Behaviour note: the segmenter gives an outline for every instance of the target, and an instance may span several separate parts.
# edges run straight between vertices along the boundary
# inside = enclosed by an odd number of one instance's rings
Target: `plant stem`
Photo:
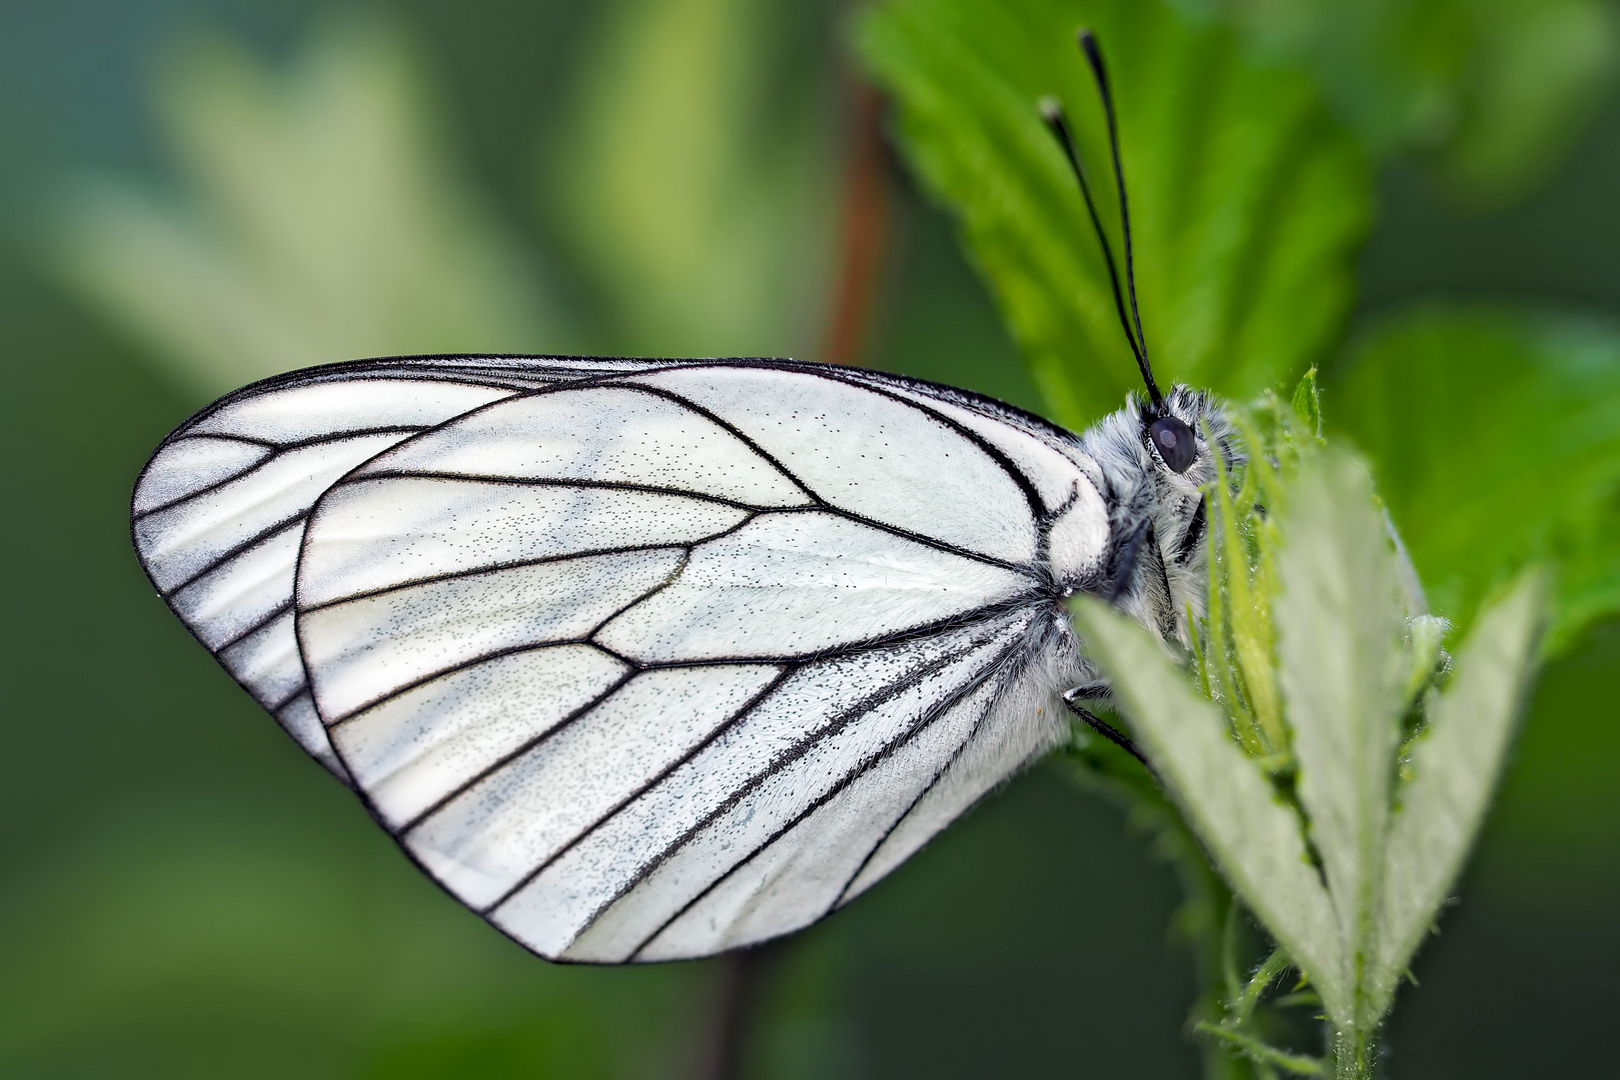
[[[1354,1028],[1335,1030],[1330,1038],[1333,1051],[1335,1080],[1373,1080],[1374,1041],[1370,1035]]]
[[[851,96],[849,144],[844,169],[845,188],[840,260],[834,305],[827,327],[823,359],[834,364],[861,364],[878,295],[890,231],[886,176],[887,152],[880,128],[882,101],[878,92],[856,79],[847,79],[847,93]]]
[[[694,1080],[737,1080],[744,1075],[750,1043],[760,1017],[759,1000],[763,988],[786,946],[779,940],[735,951],[716,958],[710,963],[716,974],[713,1003],[710,1009],[710,1024],[690,1073]]]

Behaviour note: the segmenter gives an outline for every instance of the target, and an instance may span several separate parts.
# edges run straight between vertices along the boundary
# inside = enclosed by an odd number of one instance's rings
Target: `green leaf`
[[[1620,51],[1620,24],[1613,5],[1603,0],[1477,0],[1452,6],[1475,16],[1476,46],[1465,74],[1454,134],[1440,154],[1440,179],[1453,195],[1481,210],[1498,207],[1522,196],[1558,169],[1612,84]]]
[[[1152,762],[1194,828],[1240,896],[1312,980],[1335,1018],[1348,1018],[1353,1007],[1353,985],[1346,970],[1333,905],[1308,860],[1299,820],[1278,798],[1259,769],[1227,736],[1225,722],[1213,704],[1195,695],[1180,672],[1146,630],[1095,599],[1079,598],[1071,608],[1089,653],[1103,668]]]
[[[1065,159],[1037,117],[1036,100],[1053,93],[1065,103],[1090,172],[1098,181],[1105,223],[1118,234],[1097,93],[1073,40],[1078,25],[1091,25],[1109,60],[1120,115],[1122,152],[1129,185],[1145,333],[1161,382],[1182,381],[1241,398],[1304,370],[1336,337],[1352,294],[1352,257],[1370,221],[1371,177],[1355,141],[1331,119],[1302,72],[1251,58],[1219,23],[1192,19],[1161,0],[894,0],[874,7],[859,25],[859,50],[896,100],[905,155],[927,189],[956,215],[966,244],[991,286],[1055,418],[1077,429],[1115,407],[1139,381],[1118,321],[1097,242]]]
[[[1409,959],[1433,921],[1480,827],[1509,746],[1534,661],[1544,590],[1543,574],[1535,571],[1524,573],[1506,597],[1486,610],[1460,653],[1450,683],[1429,709],[1429,723],[1410,754],[1410,778],[1397,791],[1398,805],[1387,840],[1386,870],[1377,918],[1376,962],[1369,966],[1365,984],[1377,1014],[1385,1011]]]
[[[1280,593],[1273,605],[1278,628],[1279,676],[1299,767],[1297,788],[1324,871],[1345,945],[1358,969],[1370,931],[1382,864],[1393,760],[1401,737],[1398,722],[1409,664],[1402,648],[1405,625],[1393,548],[1373,498],[1368,470],[1356,457],[1332,448],[1304,462],[1279,526],[1284,542],[1278,557]]]
[[[1551,561],[1560,569],[1547,648],[1552,654],[1568,648],[1585,626],[1620,609],[1620,328],[1609,322],[1499,307],[1430,305],[1386,319],[1366,332],[1350,351],[1343,377],[1329,395],[1328,417],[1372,457],[1379,487],[1427,589],[1430,606],[1465,631],[1486,593],[1505,584],[1528,562]]]
[[[1193,21],[1159,0],[1039,0],[1012,6],[990,0],[897,0],[876,7],[860,24],[861,53],[900,105],[902,147],[926,187],[957,215],[967,246],[989,281],[1056,419],[1077,428],[1111,410],[1139,383],[1077,185],[1034,108],[1042,94],[1056,94],[1068,107],[1084,157],[1104,196],[1108,162],[1095,89],[1073,41],[1077,25],[1095,28],[1115,79],[1145,332],[1160,380],[1188,382],[1242,398],[1303,369],[1333,340],[1351,298],[1351,259],[1369,220],[1372,181],[1352,139],[1329,119],[1302,73],[1251,61],[1220,25]],[[1116,229],[1113,199],[1103,198],[1104,220]]]
[[[1260,50],[1308,63],[1337,111],[1349,121],[1376,155],[1416,149],[1430,155],[1446,188],[1466,201],[1481,206],[1499,205],[1522,195],[1555,169],[1610,82],[1620,50],[1620,27],[1611,4],[1598,0],[1184,0],[1192,9],[1225,14]]]
[[[290,368],[375,355],[453,351],[533,349],[548,322],[533,276],[446,162],[421,74],[402,39],[374,22],[327,25],[290,69],[274,73],[239,46],[220,38],[197,41],[171,64],[156,100],[187,186],[184,201],[162,200],[123,180],[86,185],[70,203],[56,245],[56,263],[72,287],[138,339],[188,384],[208,396]]]
[[[632,0],[613,11],[579,67],[582,77],[573,128],[546,163],[563,180],[555,199],[567,213],[558,223],[621,327],[614,349],[646,355],[804,355],[819,347],[832,260],[838,190],[828,111],[820,94],[793,93],[795,72],[785,69],[792,26],[784,7],[761,0]]]

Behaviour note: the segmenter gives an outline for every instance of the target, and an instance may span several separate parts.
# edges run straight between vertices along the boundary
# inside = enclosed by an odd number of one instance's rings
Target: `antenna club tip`
[[[1076,37],[1080,48],[1094,68],[1098,67],[1102,64],[1101,50],[1096,37],[1090,28],[1082,26],[1077,32]]]
[[[1059,99],[1053,95],[1043,95],[1037,100],[1036,107],[1041,117],[1049,124],[1063,119],[1064,113],[1063,107]]]

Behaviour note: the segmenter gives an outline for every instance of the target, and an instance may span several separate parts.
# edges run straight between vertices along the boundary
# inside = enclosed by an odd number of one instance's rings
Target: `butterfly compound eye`
[[[1149,427],[1149,435],[1162,460],[1175,473],[1184,473],[1196,458],[1196,449],[1193,432],[1187,424],[1172,415],[1155,420]]]

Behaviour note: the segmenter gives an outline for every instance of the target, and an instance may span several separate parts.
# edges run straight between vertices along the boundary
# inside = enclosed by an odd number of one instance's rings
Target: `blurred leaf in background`
[[[5,908],[0,1070],[7,1075],[260,1077],[365,1075],[381,1078],[566,1076],[570,1077],[679,1076],[705,1001],[692,993],[694,970],[673,968],[620,972],[562,969],[540,963],[426,888],[387,846],[359,843],[341,808],[329,806],[321,837],[216,797],[179,820],[154,819],[150,803],[139,799],[127,819],[70,848],[72,865],[35,866],[26,887],[14,888]]]
[[[746,0],[630,0],[610,10],[581,64],[578,108],[570,135],[545,155],[543,195],[558,202],[568,243],[605,297],[614,350],[645,356],[793,355],[812,360],[822,337],[832,259],[837,192],[830,88],[823,73],[794,71],[785,56],[793,34],[818,30],[819,6]]]
[[[164,66],[155,99],[187,189],[181,199],[158,197],[125,180],[105,179],[83,185],[66,211],[56,259],[70,283],[115,322],[131,332],[202,397],[213,396],[253,380],[297,367],[369,356],[440,351],[519,351],[559,347],[558,317],[545,306],[537,277],[450,163],[432,97],[419,63],[401,35],[378,21],[328,21],[288,70],[276,71],[224,36],[194,40]]]
[[[1379,488],[1402,532],[1435,609],[1466,626],[1486,593],[1529,561],[1551,557],[1562,569],[1547,650],[1565,651],[1584,626],[1620,610],[1620,329],[1606,320],[1496,306],[1429,304],[1385,317],[1369,326],[1351,346],[1342,378],[1331,390],[1329,416],[1377,461]]]
[[[185,380],[168,390],[11,255],[0,303],[15,331],[5,430],[18,460],[6,497],[39,524],[6,534],[15,617],[5,622],[12,710],[0,819],[10,873],[0,896],[0,1073],[35,1075],[279,1076],[655,1076],[684,1070],[710,1004],[712,966],[600,971],[544,965],[506,942],[421,880],[344,792],[296,750],[179,629],[140,579],[125,542],[128,482],[157,438],[201,399],[271,370],[388,351],[483,348],[814,354],[831,247],[828,5],[810,0],[639,0],[466,8],[436,0],[390,3],[413,28],[455,111],[440,116],[416,53],[379,23],[324,23],[299,61],[274,71],[255,57],[336,3],[160,1],[4,18],[6,108],[54,131],[79,108],[122,143],[77,156],[123,168],[139,133],[127,80],[101,75],[173,38],[159,8],[226,19],[254,50],[216,42],[173,53],[160,108],[179,148],[179,198],[117,180],[69,206],[77,221],[57,257],[78,291]],[[1282,377],[1337,346],[1376,162],[1426,143],[1375,140],[1344,101],[1400,88],[1407,40],[1469,56],[1468,68],[1519,118],[1481,159],[1530,185],[1583,115],[1591,91],[1609,10],[1590,0],[1517,0],[1272,4],[1305,16],[1417,27],[1361,42],[1330,27],[1299,39],[1358,61],[1331,70],[1317,52],[1256,40],[1240,6],[1211,1],[891,0],[861,35],[899,99],[902,126],[935,200],[959,200],[964,234],[1041,376],[1054,416],[1076,426],[1115,406],[1135,381],[1078,192],[1032,108],[1038,93],[1063,94],[1095,175],[1107,176],[1094,95],[1071,35],[1082,18],[1098,25],[1115,71],[1155,358],[1174,373],[1233,389]],[[1191,1049],[1172,1037],[1189,995],[1181,960],[1158,948],[1171,886],[1099,800],[1077,800],[1043,768],[946,834],[862,905],[792,941],[754,1053],[758,1075],[991,1075],[1043,1075],[1084,1063],[1106,1075],[1185,1075]],[[1604,1054],[1613,936],[1616,732],[1610,683],[1620,643],[1613,621],[1548,670],[1486,854],[1394,1035],[1398,1075],[1529,1075]],[[988,306],[932,215],[901,188],[909,225],[876,363],[1038,404]],[[1447,558],[1438,491],[1481,483],[1462,450],[1411,444],[1370,416],[1406,384],[1354,369],[1404,316],[1373,331],[1334,371],[1327,416],[1380,454],[1380,481],[1409,540]],[[1467,397],[1468,349],[1539,356],[1540,316],[1508,316],[1503,340],[1390,351],[1434,368],[1450,431],[1486,438],[1474,415],[1514,417],[1516,475],[1489,497],[1557,502],[1530,485],[1535,454],[1569,467],[1550,488],[1601,493],[1602,481],[1554,445],[1540,405]],[[514,205],[536,184],[517,167],[538,105],[491,73],[490,41],[579,89],[552,99],[579,119],[542,147],[548,250],[519,252],[458,165],[475,130],[520,146],[477,173]],[[1526,508],[1525,532],[1489,536],[1452,586],[1428,571],[1436,599],[1464,604],[1517,551],[1616,535],[1585,510],[1542,530]],[[65,166],[28,144],[7,167],[53,187]],[[1400,219],[1380,226],[1393,263],[1427,256]],[[599,321],[570,294],[567,324],[546,298],[578,284],[601,303]],[[1606,178],[1571,203],[1607,223]],[[556,255],[557,291],[534,288],[533,267]],[[1591,543],[1590,581],[1607,581],[1604,543]],[[1532,249],[1523,279],[1554,280]],[[1490,39],[1519,66],[1478,59]]]
[[[1522,197],[1557,168],[1612,80],[1620,53],[1620,17],[1606,0],[1179,0],[1184,9],[1223,14],[1266,52],[1309,64],[1332,104],[1378,157],[1414,150],[1429,157],[1443,188],[1463,203],[1485,210]]]
[[[1056,93],[1069,112],[1116,244],[1118,232],[1097,92],[1073,38],[1078,25],[1091,25],[1103,45],[1115,81],[1146,337],[1160,382],[1183,381],[1241,399],[1298,374],[1336,341],[1353,296],[1353,259],[1370,223],[1372,175],[1354,139],[1331,117],[1303,73],[1248,57],[1235,36],[1213,21],[1193,19],[1163,0],[1037,0],[1012,6],[990,0],[897,0],[875,8],[860,26],[859,46],[881,82],[895,96],[906,157],[925,187],[958,218],[965,244],[991,286],[1026,356],[1053,418],[1077,431],[1118,405],[1140,383],[1117,319],[1100,250],[1072,175],[1035,109],[1038,98]]]

